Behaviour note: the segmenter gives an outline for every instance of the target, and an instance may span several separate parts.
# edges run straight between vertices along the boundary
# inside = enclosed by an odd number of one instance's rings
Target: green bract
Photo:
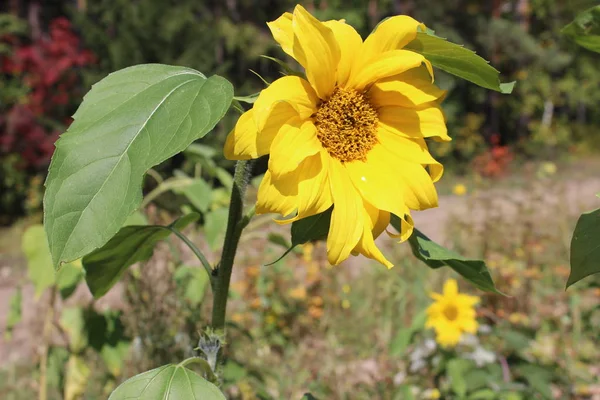
[[[207,78],[199,72],[188,68],[151,64],[132,67],[111,74],[93,87],[74,116],[74,122],[65,134],[57,141],[46,184],[44,221],[54,267],[83,256],[106,243],[121,227],[127,218],[139,205],[142,199],[141,185],[143,177],[148,169],[182,151],[190,144],[210,131],[226,112],[232,100],[233,90],[230,82],[218,76]]]

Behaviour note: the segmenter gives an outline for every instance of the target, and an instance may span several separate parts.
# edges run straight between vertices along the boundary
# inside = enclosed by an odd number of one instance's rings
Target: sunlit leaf
[[[73,123],[57,142],[48,175],[44,200],[45,227],[55,268],[81,257],[106,244],[118,231],[132,212],[139,207],[142,200],[142,181],[147,170],[183,150],[197,139],[207,134],[223,116],[231,103],[233,92],[231,84],[223,78],[216,76],[208,78],[193,69],[155,64],[148,64],[131,67],[111,74],[92,88],[75,114]]]
[[[219,208],[206,214],[205,219],[204,230],[207,242],[212,250],[216,250],[219,246],[225,234],[228,217],[228,208]]]
[[[91,374],[91,370],[84,359],[82,357],[75,355],[71,355],[67,364],[66,374],[65,378],[64,397],[65,400],[79,400],[85,392],[88,383],[88,379]]]
[[[507,83],[501,83],[499,77],[499,72],[484,59],[472,51],[462,46],[449,42],[444,39],[429,33],[422,32],[418,32],[416,38],[405,46],[405,49],[413,51],[423,55],[434,66],[442,70],[476,84],[482,87],[503,93],[508,94],[512,92],[515,82]]]
[[[600,209],[591,212],[582,214],[577,222],[571,243],[570,257],[571,271],[567,283],[568,287],[588,276],[600,272]]]
[[[569,24],[564,27],[561,32],[573,40],[579,45],[589,50],[600,53],[600,4],[577,15],[575,19]]]
[[[127,226],[122,228],[108,243],[84,257],[82,261],[86,274],[86,281],[90,290],[95,297],[101,297],[117,282],[124,271],[134,263],[148,260],[152,255],[156,244],[160,241],[165,239],[173,232],[164,226],[154,225],[146,225],[142,226]],[[173,227],[179,230],[198,219],[199,214],[191,213],[172,223]]]
[[[225,400],[224,396],[215,385],[209,382],[194,372],[184,366],[169,364],[132,377],[119,386],[110,396],[108,400],[177,400],[181,399],[192,400]]]

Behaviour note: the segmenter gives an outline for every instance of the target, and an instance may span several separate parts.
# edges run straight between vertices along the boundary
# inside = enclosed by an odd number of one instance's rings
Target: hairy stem
[[[213,307],[212,312],[212,328],[218,330],[224,330],[226,309],[230,282],[235,256],[242,231],[247,224],[251,215],[244,216],[243,213],[245,192],[247,188],[252,166],[252,161],[238,161],[235,168],[234,179],[232,190],[227,227],[220,264],[216,271],[217,274],[215,282]]]

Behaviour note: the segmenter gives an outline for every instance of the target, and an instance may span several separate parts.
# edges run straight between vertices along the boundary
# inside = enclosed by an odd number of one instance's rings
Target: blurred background
[[[461,282],[461,290],[482,297],[477,309],[480,331],[453,350],[440,349],[432,332],[424,328],[424,311],[432,302],[427,293],[440,290],[445,280],[454,276],[446,269],[431,271],[411,257],[409,246],[380,241],[397,266],[390,271],[363,258],[353,258],[337,269],[327,266],[323,243],[309,244],[271,267],[261,266],[282,253],[290,234],[271,223],[269,217],[256,219],[245,237],[234,278],[227,363],[222,366],[223,388],[231,399],[298,399],[309,390],[319,399],[600,399],[600,282],[596,276],[563,291],[569,271],[568,250],[574,225],[580,212],[597,207],[600,164],[600,56],[574,45],[559,33],[561,28],[597,1],[523,0],[349,0],[300,1],[321,20],[344,18],[365,37],[383,17],[407,13],[435,30],[436,34],[475,51],[502,72],[503,81],[517,81],[513,94],[501,96],[438,71],[435,82],[449,92],[444,104],[452,143],[431,144],[433,154],[447,167],[439,186],[440,208],[415,214],[417,227],[436,240],[469,256],[486,258],[500,290],[512,297],[482,294]],[[160,245],[150,263],[130,269],[122,283],[96,302],[78,278],[65,287],[43,279],[39,252],[45,239],[40,230],[43,184],[54,144],[92,84],[116,70],[140,63],[176,64],[224,76],[233,83],[238,96],[253,94],[280,76],[279,66],[262,55],[289,60],[273,41],[265,23],[294,8],[295,2],[279,0],[45,0],[2,0],[0,10],[0,391],[4,399],[101,399],[129,375],[189,356],[209,318],[204,298],[206,280],[190,254],[175,241]],[[155,201],[139,221],[170,222],[184,206],[201,212],[203,219],[189,233],[215,259],[226,219],[227,173],[233,169],[218,150],[238,115],[233,111],[196,148],[154,168],[144,191]],[[184,173],[195,176],[192,185],[180,190],[162,189],[161,181]],[[207,186],[212,194],[209,202],[197,193]]]

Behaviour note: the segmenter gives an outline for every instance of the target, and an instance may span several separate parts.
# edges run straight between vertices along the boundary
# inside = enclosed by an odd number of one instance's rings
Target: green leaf
[[[200,304],[204,297],[205,291],[210,279],[207,273],[204,269],[198,267],[184,266],[179,266],[175,272],[173,277],[178,287],[182,290],[184,299],[188,301],[191,306],[196,307]]]
[[[465,379],[465,375],[468,370],[472,367],[472,363],[470,361],[462,359],[453,359],[448,362],[447,366],[447,370],[448,376],[450,380],[450,385],[453,391],[460,397],[464,397],[467,392],[467,383]]]
[[[17,287],[16,291],[11,295],[9,302],[9,307],[8,314],[6,322],[5,331],[5,339],[9,341],[12,335],[12,331],[17,324],[21,321],[22,317],[22,291],[21,287]]]
[[[553,397],[550,385],[552,378],[552,373],[542,367],[530,364],[526,364],[517,367],[517,373],[530,384],[535,393],[542,395],[546,399],[552,399]]]
[[[235,100],[249,104],[253,104],[257,99],[260,94],[260,92],[259,92],[246,96],[235,96],[234,99]]]
[[[413,254],[431,268],[439,268],[445,265],[451,268],[478,288],[484,291],[503,294],[496,289],[490,274],[484,261],[465,258],[452,251],[445,248],[434,242],[418,230],[415,229],[409,240]],[[392,218],[391,224],[397,229],[399,229],[399,223],[397,218]]]
[[[88,343],[88,336],[84,312],[81,307],[71,307],[62,310],[60,317],[59,324],[60,326],[67,335],[69,339],[69,348],[74,354],[84,350]]]
[[[207,242],[212,250],[216,250],[218,247],[225,234],[228,217],[228,208],[219,208],[210,212],[205,215],[205,219],[204,230],[206,237]]]
[[[451,74],[459,77],[485,88],[508,94],[512,92],[515,82],[507,83],[500,83],[499,76],[499,72],[484,59],[474,52],[459,45],[449,42],[442,38],[423,32],[418,32],[416,38],[405,46],[405,49],[421,54],[436,67]]]
[[[192,371],[180,365],[169,364],[146,372],[133,377],[129,379],[122,384],[110,395],[109,400],[163,400],[167,399],[206,400],[225,400],[224,396],[215,385],[209,382]]]
[[[41,225],[33,225],[24,232],[22,238],[22,250],[27,260],[28,277],[35,287],[35,293],[37,297],[47,288],[51,286],[55,283],[55,273],[43,226]]]
[[[57,142],[48,175],[44,200],[45,227],[55,267],[81,257],[106,244],[121,228],[129,215],[139,206],[142,200],[142,181],[147,170],[178,153],[210,131],[223,116],[229,107],[233,96],[232,85],[226,80],[218,76],[207,78],[199,72],[192,69],[155,64],[148,64],[127,68],[112,74],[93,86],[74,116],[74,122]]]
[[[427,316],[424,311],[415,316],[410,326],[405,328],[400,329],[396,334],[390,345],[390,352],[391,356],[399,356],[403,355],[406,349],[410,344],[413,334],[418,331],[423,329]]]
[[[65,299],[71,296],[84,276],[84,271],[80,260],[77,260],[71,263],[63,265],[63,266],[60,270],[56,272],[56,285],[60,292],[62,298]]]
[[[567,288],[575,283],[588,276],[600,272],[600,208],[591,212],[582,214],[577,222],[571,242],[570,258],[571,270],[566,286]]]
[[[212,198],[212,188],[207,182],[200,178],[194,179],[191,184],[183,187],[174,189],[175,193],[185,196],[192,205],[198,210],[202,212],[206,212],[211,204]]]
[[[125,360],[129,353],[130,347],[130,341],[120,340],[116,344],[112,345],[108,343],[102,346],[100,354],[107,367],[108,371],[115,377],[119,377],[121,375],[123,367]]]
[[[490,389],[482,389],[469,395],[468,399],[471,400],[492,400],[496,399],[496,392]]]
[[[567,36],[581,46],[589,50],[600,53],[600,4],[577,15],[575,19],[561,30],[561,33]]]
[[[107,243],[102,247],[85,256],[82,261],[86,274],[86,281],[91,292],[96,298],[101,297],[117,282],[124,271],[134,263],[148,260],[152,256],[154,247],[158,242],[167,238],[172,232],[168,227],[155,225],[147,225],[143,226],[125,226]],[[191,213],[175,221],[170,225],[179,231],[199,218],[199,214]]]
[[[266,265],[271,265],[276,263],[282,259],[293,250],[296,246],[307,243],[306,242],[326,239],[329,231],[331,215],[333,207],[322,213],[298,220],[292,223],[291,232],[291,245],[278,259]]]
[[[64,394],[64,400],[77,400],[82,398],[88,383],[88,379],[91,374],[91,370],[84,359],[82,357],[75,355],[71,355],[67,364],[66,368]]]
[[[37,297],[47,288],[56,284],[61,293],[62,298],[66,298],[70,296],[83,276],[83,271],[79,260],[64,265],[62,269],[58,271],[54,270],[46,236],[42,225],[32,225],[23,233],[22,240],[22,250],[27,260],[28,272],[29,278],[34,285]]]

